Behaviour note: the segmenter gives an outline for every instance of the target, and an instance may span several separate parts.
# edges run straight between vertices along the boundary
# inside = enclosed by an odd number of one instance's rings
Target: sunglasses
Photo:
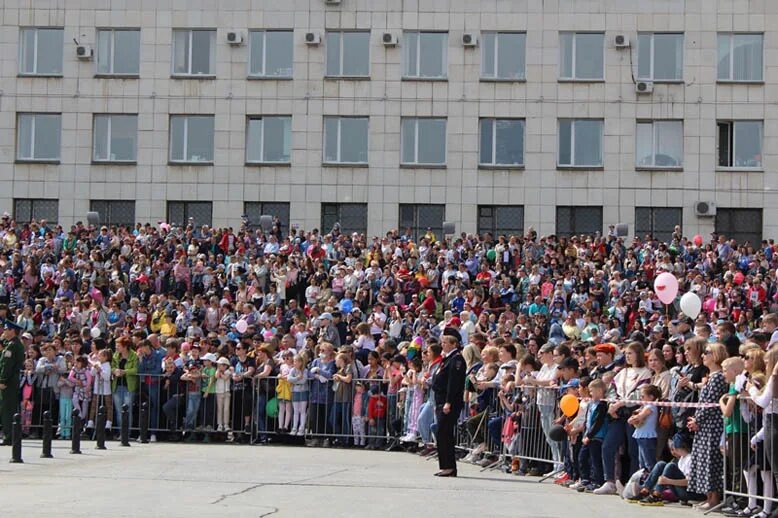
[[[712,351],[708,349],[707,349],[703,351],[703,355],[707,355],[712,354]]]

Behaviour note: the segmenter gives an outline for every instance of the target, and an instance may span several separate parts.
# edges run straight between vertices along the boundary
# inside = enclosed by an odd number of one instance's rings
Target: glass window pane
[[[364,118],[341,118],[341,157],[340,161],[346,163],[366,163],[368,160],[368,120]]]
[[[559,120],[559,165],[572,165],[572,120]]]
[[[654,122],[655,132],[655,144],[656,148],[655,161],[655,165],[661,167],[678,167],[682,165],[683,153],[683,130],[681,121],[659,121]]]
[[[59,159],[60,153],[60,115],[56,114],[39,114],[35,116],[35,126],[34,145],[35,159],[46,160],[50,160]]]
[[[580,33],[575,35],[576,40],[575,63],[575,77],[579,79],[601,79],[604,77],[603,70],[603,44],[604,38],[603,34]]]
[[[523,163],[523,122],[515,120],[497,120],[496,125],[496,163],[503,165],[519,165]]]
[[[208,162],[213,160],[214,126],[214,121],[212,116],[191,116],[188,121],[187,144],[187,160],[196,162],[201,161]]]
[[[737,121],[734,123],[735,131],[734,135],[735,159],[735,167],[761,167],[762,163],[761,153],[762,137],[762,121]]]
[[[341,32],[328,32],[326,36],[326,40],[325,44],[326,48],[326,75],[333,76],[341,75],[340,55],[341,51],[340,43],[341,43]]]
[[[61,74],[63,61],[63,29],[37,29],[38,34],[37,49],[37,68],[36,73],[41,74]]]
[[[18,149],[17,156],[21,159],[31,159],[33,151],[32,146],[33,141],[32,137],[33,127],[33,115],[25,114],[19,116],[18,143]]]
[[[109,30],[98,31],[97,44],[97,72],[101,74],[107,74],[111,73],[111,49],[113,32]]]
[[[111,117],[111,139],[110,160],[123,161],[136,161],[137,116],[133,115],[115,115]]]
[[[683,35],[677,34],[654,34],[654,80],[680,80],[682,77],[683,61]]]
[[[337,162],[339,158],[338,149],[338,142],[339,120],[337,117],[325,117],[324,121],[325,153],[325,162]]]
[[[411,77],[419,76],[418,69],[418,56],[417,58],[419,33],[417,32],[406,32],[404,35],[404,43],[405,53],[404,51],[405,67],[404,72],[406,76]]]
[[[481,73],[482,77],[495,77],[495,57],[496,33],[490,32],[482,32]]]
[[[589,165],[598,166],[602,164],[602,126],[601,121],[593,120],[579,120],[575,122],[575,147],[574,151],[575,165]]]
[[[567,32],[562,32],[560,35],[560,77],[565,78],[573,78],[573,33]]]
[[[523,79],[525,76],[525,34],[521,33],[500,33],[497,37],[498,41],[497,50],[498,54],[497,73],[498,77],[504,79]]]
[[[266,75],[277,77],[291,77],[293,69],[293,35],[292,31],[271,31],[266,33],[266,43],[267,47],[266,56]]]
[[[246,138],[246,158],[247,162],[258,162],[262,161],[261,152],[262,154],[261,144],[263,119],[254,118],[248,120]]]
[[[424,77],[443,77],[446,75],[445,66],[445,43],[446,33],[420,33],[420,57],[419,76]]]
[[[494,164],[492,153],[493,147],[493,135],[494,119],[482,119],[480,122],[480,164]]]
[[[136,30],[122,30],[115,32],[114,65],[113,72],[117,74],[139,74],[140,31]]]
[[[264,73],[263,68],[263,52],[265,44],[264,40],[266,32],[262,31],[251,31],[249,40],[249,75],[261,75]]]
[[[173,58],[173,72],[176,74],[186,74],[190,73],[189,64],[189,45],[190,31],[182,30],[174,31]]]
[[[94,160],[107,160],[109,151],[108,146],[108,137],[109,117],[104,115],[95,115],[93,133],[94,131]]]
[[[291,134],[291,117],[266,117],[264,120],[264,161],[269,162],[290,162]]]
[[[350,76],[365,76],[369,75],[370,32],[347,32],[343,34],[343,75]]]
[[[648,33],[643,33],[638,35],[638,78],[643,79],[651,79],[651,46],[652,34]]]
[[[192,67],[191,74],[213,74],[212,61],[212,41],[213,31],[206,31],[198,30],[192,32]]]
[[[416,161],[415,145],[416,137],[416,125],[417,119],[407,118],[402,120],[401,134],[402,142],[402,163],[415,163]]]
[[[418,162],[424,164],[445,164],[445,157],[446,123],[445,119],[419,119],[418,128],[419,135],[418,140]]]
[[[762,79],[762,34],[739,34],[734,36],[733,57],[733,79],[740,81],[758,81]]]
[[[725,34],[718,34],[718,69],[717,78],[720,80],[726,80],[731,79],[730,68],[731,63],[730,62],[731,57],[730,53],[731,35]]]
[[[183,116],[175,116],[170,118],[170,159],[173,161],[181,161],[185,160],[185,134],[186,118]]]
[[[30,74],[35,72],[35,45],[36,33],[35,29],[22,29],[21,34],[20,63],[20,72]]]
[[[653,160],[653,128],[651,123],[638,123],[636,130],[636,150],[635,154],[636,162],[636,166],[650,166],[654,165]]]

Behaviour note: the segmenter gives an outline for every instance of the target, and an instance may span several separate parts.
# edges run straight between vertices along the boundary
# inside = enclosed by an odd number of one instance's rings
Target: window
[[[17,159],[29,161],[60,161],[60,138],[61,114],[37,113],[27,113],[18,115],[17,152]]]
[[[761,242],[763,218],[763,209],[725,208],[718,207],[715,219],[715,232],[720,235],[724,235],[726,239],[735,239],[738,244],[742,244],[748,242],[755,247],[759,247]]]
[[[248,122],[246,142],[246,163],[290,163],[291,157],[291,116],[267,116],[265,117],[249,117]]]
[[[647,121],[637,123],[636,136],[636,167],[644,167],[659,168],[668,167],[673,168],[682,167],[683,159],[683,121]]]
[[[197,227],[204,225],[212,226],[212,202],[180,201],[167,201],[167,223],[183,226],[191,224]]]
[[[763,121],[718,121],[717,126],[718,167],[752,168],[761,169],[762,164]]]
[[[481,78],[486,79],[511,80],[525,80],[526,33],[488,32],[483,32],[482,36],[481,65]]]
[[[402,152],[402,163],[417,165],[445,165],[446,159],[446,118],[403,118],[401,126]]]
[[[19,60],[19,74],[26,75],[36,75],[61,76],[63,69],[64,30],[60,28],[27,28],[20,31]]]
[[[140,29],[105,29],[97,31],[97,73],[101,75],[126,75],[135,76],[139,75],[140,57]]]
[[[523,236],[524,216],[524,207],[520,205],[478,205],[478,234],[481,235],[489,231],[495,238],[503,235],[507,237],[514,235],[519,236]]]
[[[366,203],[323,203],[321,209],[321,230],[323,234],[331,231],[337,222],[340,226],[341,234],[349,235],[355,232],[359,234],[367,234],[367,217],[368,209]]]
[[[326,76],[355,77],[369,77],[369,63],[370,31],[328,31],[326,35]]]
[[[428,229],[434,233],[437,239],[443,239],[443,224],[445,213],[445,205],[441,204],[400,204],[399,209],[399,221],[400,233],[403,234],[406,229],[410,229],[412,233],[413,239],[417,241],[427,233]]]
[[[135,201],[109,200],[92,200],[90,203],[90,210],[98,213],[102,224],[130,227],[135,225]]]
[[[602,149],[603,121],[595,119],[559,119],[559,150],[558,165],[565,167],[595,167],[602,166]]]
[[[561,56],[560,61],[560,78],[568,80],[602,80],[604,76],[604,33],[585,33],[561,32],[560,37]]]
[[[568,237],[574,235],[591,235],[602,232],[602,207],[588,206],[558,206],[556,209],[556,233],[558,237]]]
[[[135,162],[137,158],[137,115],[99,114],[94,114],[93,135],[94,139],[93,148],[93,160],[109,162]]]
[[[683,77],[683,71],[684,37],[682,33],[639,33],[638,38],[638,78],[650,81],[680,81]]]
[[[675,227],[682,225],[682,208],[635,207],[635,235],[642,239],[650,233],[654,238],[666,243],[671,240]]]
[[[406,31],[404,35],[404,77],[419,79],[442,79],[447,77],[447,47],[448,33],[442,32],[424,32]]]
[[[188,76],[215,75],[215,41],[216,31],[207,29],[195,30],[173,30],[173,75],[180,76]]]
[[[272,217],[273,221],[277,221],[279,225],[279,229],[283,235],[287,235],[290,225],[290,204],[287,202],[244,202],[244,214],[248,221],[248,226],[253,229],[260,228],[260,217],[263,215],[268,215]]]
[[[293,32],[288,30],[282,31],[250,31],[250,38],[249,76],[256,77],[291,78],[293,73]]]
[[[326,116],[324,120],[324,163],[364,164],[368,163],[368,117],[344,117]]]
[[[523,165],[524,137],[524,120],[514,119],[480,119],[480,155],[479,164],[489,166],[516,166]]]
[[[214,147],[214,117],[210,115],[172,115],[170,119],[170,161],[188,163],[213,163]]]
[[[717,77],[719,81],[763,81],[763,35],[751,33],[729,34],[718,34],[718,73]]]
[[[57,223],[58,219],[58,200],[54,199],[14,199],[14,219],[19,223],[30,223],[33,219],[37,221],[44,220],[48,223]]]

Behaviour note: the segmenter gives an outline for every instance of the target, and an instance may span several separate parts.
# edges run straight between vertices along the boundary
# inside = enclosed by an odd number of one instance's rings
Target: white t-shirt
[[[556,400],[557,390],[553,388],[545,387],[538,387],[537,404],[540,405],[554,406]],[[551,381],[556,379],[558,366],[554,363],[550,365],[543,364],[540,370],[535,377],[540,381]]]
[[[382,333],[384,324],[385,324],[387,318],[385,314],[378,312],[373,312],[370,318],[371,320],[371,325],[370,332],[374,335]]]
[[[92,375],[94,376],[93,393],[96,395],[111,395],[111,367],[108,362],[104,362],[98,367],[92,367]]]
[[[691,470],[692,458],[691,454],[688,454],[678,459],[678,467],[687,479],[690,477]]]

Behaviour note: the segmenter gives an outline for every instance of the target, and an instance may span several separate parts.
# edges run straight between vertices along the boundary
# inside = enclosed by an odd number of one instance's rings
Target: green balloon
[[[487,259],[491,262],[494,262],[496,258],[496,254],[495,250],[488,250],[486,254]]]

